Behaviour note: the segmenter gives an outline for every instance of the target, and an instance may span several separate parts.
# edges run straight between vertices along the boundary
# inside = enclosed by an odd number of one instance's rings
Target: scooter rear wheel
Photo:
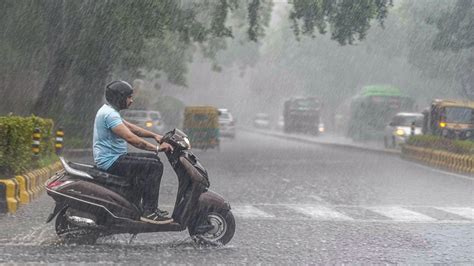
[[[98,240],[99,236],[98,232],[88,229],[81,228],[77,226],[70,222],[67,218],[67,209],[63,209],[58,215],[55,222],[55,230],[57,235],[67,243],[93,244]]]
[[[218,211],[212,211],[208,213],[206,219],[209,225],[213,225],[213,228],[206,232],[201,234],[196,234],[193,229],[189,228],[188,227],[188,231],[195,241],[207,244],[218,245],[224,245],[228,243],[232,239],[235,232],[235,219],[231,211],[223,210]]]

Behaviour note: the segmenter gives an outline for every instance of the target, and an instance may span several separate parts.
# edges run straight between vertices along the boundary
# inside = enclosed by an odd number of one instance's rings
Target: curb
[[[344,144],[332,142],[321,141],[316,139],[312,139],[308,137],[292,135],[274,132],[272,132],[247,128],[238,128],[245,131],[261,134],[274,137],[283,138],[290,140],[306,143],[314,144],[318,145],[329,146],[338,148],[358,150],[361,151],[373,152],[383,154],[394,156],[400,156],[401,152],[400,150],[390,150],[373,148],[369,147],[365,147],[356,145]]]
[[[62,164],[58,161],[48,166],[38,169],[33,170],[23,175],[18,175],[9,179],[0,179],[0,213],[15,213],[19,207],[26,204],[39,197],[44,190],[44,182],[56,172],[62,169]]]

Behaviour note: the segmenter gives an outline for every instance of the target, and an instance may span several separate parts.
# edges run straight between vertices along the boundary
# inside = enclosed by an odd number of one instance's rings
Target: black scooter
[[[47,194],[55,200],[56,205],[46,222],[52,221],[57,216],[55,226],[56,234],[67,241],[94,243],[101,236],[126,233],[132,234],[132,240],[138,233],[172,231],[182,231],[187,229],[193,240],[200,243],[223,245],[227,244],[233,237],[235,230],[235,220],[229,204],[220,196],[208,189],[210,185],[207,172],[194,154],[190,150],[190,144],[186,134],[178,129],[174,129],[163,136],[163,141],[173,146],[174,151],[165,153],[177,176],[179,183],[176,200],[172,215],[173,222],[168,224],[154,224],[140,221],[141,212],[139,203],[134,201],[122,192],[127,190],[128,182],[122,182],[123,178],[106,173],[91,165],[69,162],[60,157],[64,169],[49,179],[46,183]]]

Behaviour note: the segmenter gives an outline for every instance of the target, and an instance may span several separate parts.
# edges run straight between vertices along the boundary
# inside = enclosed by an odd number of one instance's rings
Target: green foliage
[[[427,135],[419,135],[417,136],[412,136],[408,139],[407,144],[419,147],[441,150],[461,154],[474,154],[474,141],[469,141],[453,140],[445,138],[439,136]]]
[[[470,0],[457,0],[453,8],[441,14],[439,18],[434,20],[439,31],[434,38],[432,45],[435,50],[447,50],[455,52],[457,56],[461,58],[461,60],[457,60],[455,71],[457,77],[461,84],[463,94],[472,99],[474,99],[474,1]]]
[[[112,77],[130,80],[137,78],[141,68],[164,73],[170,82],[181,85],[186,85],[187,64],[191,61],[197,43],[202,44],[209,58],[215,58],[217,51],[236,46],[227,45],[227,40],[236,36],[235,29],[246,34],[248,38],[239,38],[239,52],[251,47],[252,55],[242,58],[240,67],[255,64],[259,47],[255,45],[240,45],[251,40],[256,42],[265,35],[265,28],[269,24],[273,4],[272,0],[220,0],[216,1],[134,0],[97,1],[87,0],[69,1],[63,0],[2,0],[0,4],[0,56],[0,91],[4,97],[0,100],[0,114],[20,110],[22,114],[33,113],[40,116],[50,117],[68,127],[78,137],[90,136],[91,130],[90,123],[102,101],[104,84]],[[322,21],[331,27],[334,39],[341,43],[352,43],[354,33],[362,39],[372,19],[383,19],[390,1],[386,0],[345,1],[314,1],[320,4],[322,12],[305,11],[306,3],[315,2],[299,0],[292,3],[296,10],[293,21],[319,21],[315,16],[322,16]],[[27,91],[32,97],[25,100],[18,96]],[[222,70],[221,66],[215,63],[214,70]],[[241,58],[235,52],[232,58]],[[356,20],[353,24],[350,19]]]
[[[249,40],[256,42],[260,39],[265,36],[264,28],[268,25],[271,16],[271,12],[273,5],[272,1],[258,0],[251,0],[248,5],[248,22],[249,26],[247,32]]]
[[[473,39],[474,33],[474,2],[470,0],[444,1],[440,0],[435,1],[433,0],[406,0],[402,2],[400,11],[405,20],[406,29],[408,44],[408,59],[411,64],[417,67],[419,71],[429,78],[438,79],[442,81],[446,81],[446,86],[457,89],[456,93],[469,98],[474,99],[474,45]]]
[[[192,53],[189,49],[188,45],[179,41],[179,36],[176,35],[169,32],[164,32],[163,35],[159,38],[148,39],[145,44],[145,48],[143,52],[145,60],[144,65],[147,69],[153,69],[159,73],[162,72],[167,74],[167,79],[171,82],[178,85],[186,86],[186,80],[185,75],[187,72],[187,64],[190,60]]]
[[[449,10],[442,13],[437,19],[431,18],[427,21],[430,23],[435,23],[439,31],[436,36],[433,42],[433,47],[436,49],[443,50],[450,49],[448,50],[458,51],[462,49],[466,49],[474,46],[474,2],[471,0],[457,0],[456,5]]]
[[[298,37],[301,33],[308,36],[315,37],[314,33],[315,29],[319,29],[319,33],[324,34],[329,26],[331,33],[331,38],[342,45],[349,44],[353,44],[355,40],[355,35],[360,40],[364,39],[369,28],[371,20],[376,19],[382,24],[388,12],[388,8],[393,5],[392,0],[344,0],[340,1],[326,0],[293,0],[293,9],[289,16],[292,21],[294,33]]]
[[[247,2],[248,6],[241,3],[232,7],[232,12],[227,22],[228,28],[232,30],[232,38],[223,38],[211,37],[204,43],[199,44],[200,51],[204,57],[213,61],[212,68],[213,71],[220,72],[225,68],[229,68],[233,65],[237,65],[242,72],[248,67],[254,66],[259,59],[259,53],[262,43],[259,41],[265,37],[265,29],[269,25],[274,3],[270,0],[252,0]]]
[[[32,143],[32,135],[35,128],[39,128],[42,136],[41,141],[39,159],[48,158],[52,158],[54,155],[54,138],[52,135],[53,123],[51,119],[44,119],[34,116],[28,117],[11,116],[7,117],[0,117],[0,174],[5,175],[18,174],[39,165],[33,160],[31,147]]]

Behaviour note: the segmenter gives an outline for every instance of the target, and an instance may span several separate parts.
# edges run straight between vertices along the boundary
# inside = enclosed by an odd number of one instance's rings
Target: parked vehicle
[[[469,139],[474,139],[474,101],[460,100],[441,100],[434,100],[429,108],[423,112],[424,117],[423,128],[423,133],[428,134],[442,136],[447,138],[464,140]]]
[[[121,113],[123,118],[127,121],[151,131],[155,133],[162,134],[164,133],[165,127],[161,114],[157,111],[143,110],[132,110],[129,109],[121,111]]]
[[[218,109],[219,111],[219,126],[220,136],[222,137],[226,137],[235,138],[236,134],[236,121],[235,119],[229,110],[221,108],[222,109]]]
[[[174,151],[165,153],[178,178],[178,188],[175,205],[172,214],[173,222],[169,224],[152,224],[140,220],[141,210],[140,201],[134,200],[124,192],[129,187],[125,179],[99,170],[92,165],[68,162],[64,158],[60,158],[65,170],[57,174],[48,180],[46,184],[47,194],[53,198],[55,202],[54,210],[46,221],[51,222],[56,216],[55,227],[57,235],[67,241],[94,243],[98,237],[115,234],[129,233],[135,236],[139,233],[174,231],[182,231],[186,229],[192,238],[197,242],[226,245],[232,238],[235,231],[235,221],[229,204],[220,196],[208,189],[210,185],[207,171],[190,150],[190,143],[186,135],[177,128],[164,135],[163,141],[173,146]]]
[[[418,135],[422,134],[423,114],[419,113],[410,113],[402,112],[396,114],[391,120],[389,124],[385,127],[384,136],[384,144],[385,148],[393,148],[397,147],[400,143],[405,143],[408,138],[412,135]]]
[[[270,120],[270,116],[268,114],[264,113],[257,113],[254,118],[253,123],[254,127],[256,128],[265,129],[269,129],[271,126]]]
[[[321,103],[317,98],[313,97],[307,97],[305,98],[294,98],[287,100],[284,104],[284,109],[283,113],[284,119],[284,131],[288,133],[295,132],[306,133],[316,135],[320,133],[319,129],[320,121],[320,117]]]
[[[220,135],[219,128],[219,113],[218,109],[212,106],[189,106],[185,107],[184,116],[183,131],[188,135],[190,140],[193,144],[194,148],[204,149],[215,148],[219,149],[220,145],[220,141],[219,139]]]

